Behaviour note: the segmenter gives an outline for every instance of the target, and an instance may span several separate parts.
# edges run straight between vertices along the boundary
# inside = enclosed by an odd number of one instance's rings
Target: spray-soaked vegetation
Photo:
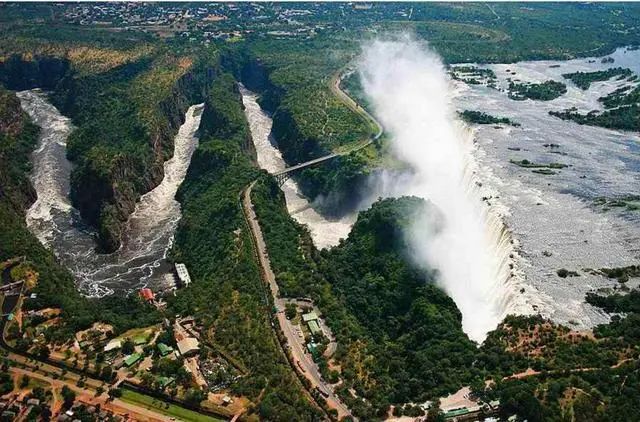
[[[468,123],[481,124],[502,124],[511,125],[515,127],[519,127],[521,125],[519,123],[515,122],[508,118],[504,117],[499,117],[493,116],[483,112],[470,110],[466,110],[460,113],[459,113],[463,120]]]
[[[529,83],[520,83],[510,82],[508,89],[510,98],[514,100],[523,100],[528,99],[542,101],[549,101],[559,97],[567,92],[565,83],[550,80],[539,84]]]

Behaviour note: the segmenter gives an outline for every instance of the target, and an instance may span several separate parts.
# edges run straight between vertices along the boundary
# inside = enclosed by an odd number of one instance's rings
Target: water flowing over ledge
[[[170,287],[173,279],[165,277],[172,270],[165,259],[181,214],[179,204],[174,198],[178,188],[184,179],[194,150],[197,146],[196,133],[200,124],[203,104],[191,106],[186,113],[185,122],[180,128],[175,139],[173,157],[164,163],[164,178],[158,186],[141,197],[128,221],[121,248],[112,254],[96,254],[93,231],[82,223],[78,213],[69,202],[69,177],[72,165],[66,158],[66,141],[73,128],[69,119],[61,115],[55,107],[48,103],[46,96],[38,90],[18,92],[23,108],[41,129],[39,144],[32,157],[33,171],[31,176],[38,198],[26,215],[27,226],[45,246],[50,247],[61,261],[75,276],[78,289],[84,294],[90,296],[102,296],[118,292],[127,292],[149,284],[159,290]]]

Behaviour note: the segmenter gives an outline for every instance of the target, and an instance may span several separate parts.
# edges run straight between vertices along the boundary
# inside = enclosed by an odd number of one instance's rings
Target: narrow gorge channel
[[[128,221],[122,245],[116,252],[109,254],[98,254],[95,250],[95,232],[81,221],[78,211],[74,209],[69,199],[71,164],[66,157],[66,141],[73,128],[71,122],[49,103],[45,94],[38,90],[18,92],[22,107],[41,129],[38,146],[32,156],[33,169],[31,179],[37,194],[37,200],[27,212],[26,219],[28,228],[45,246],[50,247],[58,258],[74,275],[78,289],[87,296],[103,296],[118,292],[126,292],[148,285],[157,290],[162,290],[171,286],[172,278],[167,277],[171,269],[165,258],[181,215],[180,206],[174,197],[185,176],[198,141],[196,135],[200,122],[203,105],[193,105],[187,110],[184,122],[175,138],[173,157],[164,163],[164,178],[158,186],[141,197]]]
[[[297,222],[307,226],[316,247],[320,249],[337,245],[341,238],[346,238],[356,218],[355,214],[349,215],[339,219],[328,219],[319,213],[301,192],[295,180],[289,178],[282,187],[289,213]],[[263,110],[258,103],[259,96],[241,85],[240,89],[245,110],[245,114],[248,121],[260,168],[272,173],[288,167],[271,134],[272,122],[270,115]]]

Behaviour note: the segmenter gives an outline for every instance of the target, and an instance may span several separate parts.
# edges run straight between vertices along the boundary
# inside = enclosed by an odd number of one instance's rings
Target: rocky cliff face
[[[169,92],[159,103],[151,105],[155,111],[152,121],[143,121],[137,109],[129,105],[126,94],[129,82],[152,66],[152,61],[146,58],[120,66],[103,74],[79,76],[64,59],[48,57],[36,57],[31,61],[15,56],[0,64],[0,80],[11,89],[21,90],[39,87],[51,91],[52,102],[66,115],[70,116],[78,128],[72,135],[68,144],[68,156],[75,165],[71,178],[71,200],[86,221],[97,229],[99,249],[110,253],[119,247],[126,222],[140,196],[156,187],[164,178],[164,162],[172,156],[174,139],[178,129],[184,121],[184,114],[191,103],[203,100],[207,85],[215,75],[216,71],[202,66],[188,71],[177,80]],[[104,87],[114,87],[116,93],[125,91],[113,105],[98,104],[100,99],[111,98],[113,91],[107,91]],[[101,120],[104,109],[108,111],[122,109]]]
[[[164,178],[164,162],[173,155],[174,138],[179,128],[184,122],[184,115],[189,106],[203,97],[202,93],[205,89],[200,80],[191,73],[187,73],[176,84],[169,95],[157,106],[160,118],[152,126],[147,136],[151,151],[139,158],[128,154],[116,154],[106,174],[100,166],[94,166],[94,161],[90,161],[75,169],[72,179],[71,194],[74,205],[78,208],[85,219],[98,228],[99,238],[99,246],[106,252],[115,251],[120,245],[124,228],[130,214],[134,211],[136,203],[140,196],[156,187]]]
[[[38,56],[31,60],[25,60],[18,55],[14,55],[9,57],[6,61],[0,63],[0,82],[10,89],[19,91],[38,87],[47,90],[55,89],[57,84],[70,70],[70,65],[66,60],[56,57]]]
[[[273,122],[272,133],[285,160],[290,166],[330,153],[322,145],[322,140],[304,133],[303,123],[297,120],[296,114],[287,102],[285,90],[271,82],[269,69],[258,59],[246,56],[227,61],[226,65],[232,67],[245,86],[255,92],[259,92],[261,96],[259,102],[263,109],[272,113]],[[339,215],[356,207],[360,202],[360,186],[365,182],[368,173],[366,163],[356,157],[349,156],[335,159],[322,165],[305,170],[298,175],[298,184],[305,195],[312,200],[319,196],[323,197],[323,211],[328,215]],[[239,65],[238,60],[245,60]]]
[[[18,213],[22,214],[36,199],[35,191],[26,174],[29,167],[29,154],[36,144],[38,129],[28,118],[21,108],[18,98],[11,92],[7,91],[0,87],[0,200],[5,201]]]

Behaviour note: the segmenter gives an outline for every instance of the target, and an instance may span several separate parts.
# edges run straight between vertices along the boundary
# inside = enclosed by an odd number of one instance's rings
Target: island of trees
[[[524,100],[528,99],[542,101],[549,101],[559,97],[567,92],[566,85],[561,82],[550,80],[540,83],[522,83],[510,82],[508,87],[509,97],[514,100]]]
[[[578,72],[563,74],[563,77],[572,81],[575,85],[584,90],[587,90],[593,82],[609,80],[610,79],[617,76],[619,80],[623,80],[632,75],[633,73],[630,69],[626,68],[617,67],[601,71],[587,72]]]

